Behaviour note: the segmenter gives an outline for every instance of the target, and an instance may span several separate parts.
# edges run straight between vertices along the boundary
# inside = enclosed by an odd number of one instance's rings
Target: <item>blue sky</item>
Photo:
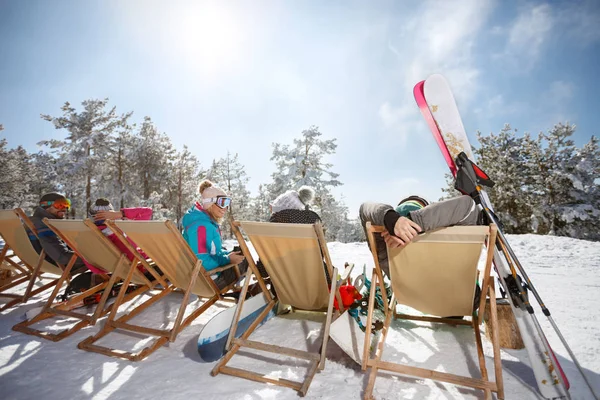
[[[269,183],[275,167],[270,160],[273,142],[289,143],[310,125],[318,125],[325,138],[337,138],[338,151],[330,159],[344,186],[337,190],[355,216],[360,202],[369,200],[393,203],[410,194],[420,194],[434,200],[440,196],[447,168],[412,98],[412,86],[434,72],[445,75],[454,91],[468,135],[475,144],[475,131],[498,132],[506,121],[521,132],[546,130],[559,121],[569,121],[579,126],[575,140],[579,146],[598,133],[598,80],[594,78],[600,63],[600,5],[597,1],[504,2],[488,0],[455,2],[377,1],[162,1],[0,1],[0,119],[10,146],[24,145],[29,151],[37,151],[37,141],[66,135],[39,117],[40,113],[58,115],[65,100],[75,105],[88,98],[107,98],[121,112],[134,111],[133,122],[141,122],[146,114],[152,117],[160,130],[166,132],[179,149],[186,143],[205,168],[228,151],[237,152],[251,179],[250,190],[255,194],[259,183]]]

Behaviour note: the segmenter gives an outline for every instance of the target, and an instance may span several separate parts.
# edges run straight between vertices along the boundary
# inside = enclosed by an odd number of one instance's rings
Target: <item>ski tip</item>
[[[413,91],[415,98],[419,98],[424,96],[424,92],[423,89],[425,82],[424,80],[419,82],[414,86]]]
[[[441,74],[437,74],[437,73],[429,76],[426,80],[426,81],[437,80],[441,80],[446,81],[445,77]]]

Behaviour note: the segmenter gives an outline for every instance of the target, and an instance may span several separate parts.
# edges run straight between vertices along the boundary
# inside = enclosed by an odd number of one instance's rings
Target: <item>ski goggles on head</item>
[[[227,196],[218,196],[216,197],[215,197],[203,199],[203,203],[207,204],[212,203],[216,205],[221,208],[225,208],[229,206],[231,203],[231,198]]]
[[[63,199],[58,199],[54,201],[46,201],[40,202],[40,206],[43,207],[49,207],[51,206],[58,210],[66,210],[70,208],[71,206],[71,202],[69,199],[65,198]]]

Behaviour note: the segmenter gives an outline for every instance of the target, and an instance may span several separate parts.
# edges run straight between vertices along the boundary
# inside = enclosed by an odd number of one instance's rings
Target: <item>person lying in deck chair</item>
[[[312,224],[316,222],[322,222],[320,216],[315,212],[309,209],[310,205],[315,197],[315,192],[313,188],[307,186],[303,186],[296,190],[289,190],[277,197],[270,205],[271,215],[268,222],[279,223]],[[258,259],[257,267],[262,277],[266,279],[269,276],[262,262]],[[330,278],[326,269],[326,276],[329,284]]]
[[[51,229],[47,227],[43,220],[44,218],[53,219],[65,219],[71,204],[70,200],[63,195],[58,193],[47,193],[40,198],[39,205],[34,211],[30,219],[38,232],[38,237],[27,229],[29,238],[35,250],[40,254],[43,248],[46,254],[46,259],[53,264],[66,266],[69,262],[74,253]],[[71,271],[72,275],[86,271],[87,268],[83,260],[77,259]]]
[[[113,233],[111,229],[106,226],[105,220],[151,220],[153,213],[152,207],[144,207],[122,208],[116,212],[113,206],[107,198],[98,198],[88,211],[88,216],[95,221],[93,222],[98,228],[122,253],[126,255],[129,261],[133,261],[135,257],[122,241]],[[137,268],[151,281],[155,278],[140,264]],[[131,239],[127,238],[129,242],[134,248],[138,247]],[[94,267],[87,265],[90,270],[94,271]],[[147,258],[144,252],[140,251],[141,255]]]
[[[235,251],[228,254],[222,247],[222,240],[219,225],[227,212],[227,208],[231,203],[231,198],[221,189],[208,180],[200,182],[199,189],[200,199],[192,206],[182,218],[183,232],[183,237],[196,255],[200,259],[205,270],[209,272],[219,267],[231,264],[239,264],[246,258],[240,252]],[[218,288],[222,289],[236,281],[238,277],[232,267],[218,273],[213,279]],[[240,276],[246,272],[247,264],[245,268],[240,265]]]
[[[471,197],[465,195],[431,204],[421,197],[413,195],[401,200],[396,208],[386,204],[366,202],[361,205],[358,213],[366,236],[366,223],[370,222],[374,225],[385,226],[386,232],[375,236],[377,255],[383,273],[389,278],[389,268],[386,245],[392,248],[403,246],[407,244],[420,233],[443,227],[459,225],[479,225],[483,223],[482,215]],[[479,290],[477,292],[475,305],[478,305]]]

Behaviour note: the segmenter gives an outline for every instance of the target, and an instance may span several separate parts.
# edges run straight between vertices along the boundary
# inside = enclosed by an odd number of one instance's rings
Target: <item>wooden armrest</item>
[[[207,272],[212,275],[212,274],[226,270],[230,268],[235,267],[238,265],[236,264],[227,264],[227,265],[213,269]]]

